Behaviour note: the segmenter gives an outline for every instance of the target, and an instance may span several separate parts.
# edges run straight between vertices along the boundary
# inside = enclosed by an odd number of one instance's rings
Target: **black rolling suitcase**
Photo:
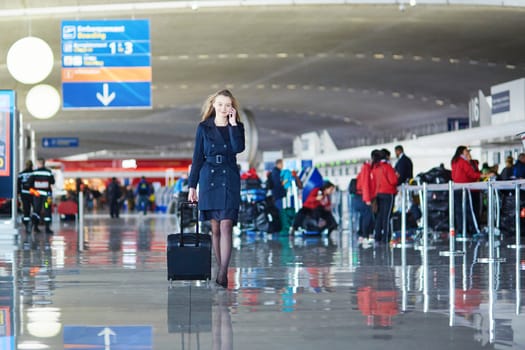
[[[199,234],[199,225],[197,220],[195,227],[195,233],[185,233],[181,224],[181,233],[169,234],[167,238],[167,276],[168,280],[207,280],[211,279],[211,237],[208,235]],[[183,222],[184,209],[190,207],[195,209],[198,203],[186,202],[182,202],[179,207],[181,215],[180,223]]]

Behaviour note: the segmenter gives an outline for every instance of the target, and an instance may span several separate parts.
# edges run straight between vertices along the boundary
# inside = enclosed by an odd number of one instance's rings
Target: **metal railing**
[[[489,291],[489,314],[493,316],[495,309],[495,268],[498,263],[505,262],[505,258],[499,257],[499,247],[496,243],[496,222],[499,222],[498,207],[496,200],[498,191],[504,190],[514,192],[515,200],[514,204],[515,218],[515,243],[507,246],[509,248],[515,248],[515,296],[516,302],[515,313],[520,315],[521,299],[520,269],[521,249],[521,202],[520,192],[525,188],[525,180],[516,180],[514,181],[492,181],[461,184],[450,182],[446,184],[424,184],[416,186],[402,185],[400,190],[402,198],[401,213],[401,254],[402,266],[406,266],[407,233],[406,206],[408,194],[412,192],[419,192],[421,196],[422,216],[421,221],[423,232],[421,241],[423,278],[424,312],[428,312],[429,274],[428,256],[429,246],[428,203],[429,193],[435,191],[448,191],[449,209],[449,246],[448,251],[441,251],[440,256],[449,256],[449,284],[450,288],[449,317],[449,325],[454,326],[455,304],[456,266],[455,257],[462,256],[466,260],[466,239],[462,239],[463,245],[462,250],[456,250],[456,240],[457,242],[454,204],[454,190],[462,190],[462,233],[466,234],[466,216],[467,212],[466,197],[467,192],[471,190],[487,191],[487,226],[486,230],[488,234],[488,258],[476,259],[477,263],[488,263]],[[491,342],[493,340],[495,327],[493,323],[494,317],[491,317],[491,324],[489,325]],[[465,270],[462,276],[466,276]],[[466,267],[465,261],[462,266]]]

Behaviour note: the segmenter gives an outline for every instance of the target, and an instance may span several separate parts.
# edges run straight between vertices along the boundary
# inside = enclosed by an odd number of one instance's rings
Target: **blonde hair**
[[[240,110],[238,101],[228,89],[222,89],[213,94],[208,97],[203,105],[202,110],[202,115],[201,120],[204,121],[208,119],[213,115],[215,115],[215,111],[213,105],[217,96],[224,96],[230,98],[232,102],[232,106],[236,111],[236,118],[237,122],[240,122]]]

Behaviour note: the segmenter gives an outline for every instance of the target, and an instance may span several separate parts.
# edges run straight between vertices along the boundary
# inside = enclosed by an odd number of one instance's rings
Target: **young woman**
[[[456,183],[465,183],[478,182],[480,179],[486,177],[477,168],[472,161],[472,159],[469,148],[466,146],[462,145],[457,147],[456,151],[451,160],[452,181]],[[467,201],[466,226],[467,232],[462,232],[463,226],[463,218],[462,201],[463,199],[462,190],[454,190],[454,210],[456,235],[461,236],[471,236],[478,231],[475,203],[476,199],[479,200],[479,192],[471,191],[467,193],[466,203]]]
[[[375,195],[377,203],[377,209],[375,225],[375,240],[379,243],[388,243],[390,239],[390,219],[394,204],[394,198],[397,192],[398,177],[394,169],[389,162],[387,153],[382,150],[379,154],[376,155],[373,161],[371,174],[375,185]]]
[[[192,165],[188,181],[189,187],[188,200],[193,202],[197,201],[200,212],[200,221],[211,221],[212,235],[212,245],[218,266],[216,283],[227,289],[228,282],[227,276],[232,250],[232,227],[237,223],[240,200],[240,175],[236,160],[236,155],[244,150],[245,146],[244,125],[240,122],[238,101],[229,90],[220,90],[209,97],[203,105],[201,121],[197,128]],[[196,189],[199,184],[199,191],[198,196]]]

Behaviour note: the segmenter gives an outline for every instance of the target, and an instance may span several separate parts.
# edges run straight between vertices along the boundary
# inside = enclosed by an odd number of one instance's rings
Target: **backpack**
[[[147,183],[144,182],[139,184],[138,194],[141,195],[148,195],[149,193],[149,187]]]
[[[274,183],[273,181],[271,172],[270,172],[267,177],[266,182],[266,189],[269,190],[273,189],[274,187]]]
[[[356,178],[352,178],[350,182],[348,188],[348,192],[351,194],[356,194],[357,192],[357,180]]]

